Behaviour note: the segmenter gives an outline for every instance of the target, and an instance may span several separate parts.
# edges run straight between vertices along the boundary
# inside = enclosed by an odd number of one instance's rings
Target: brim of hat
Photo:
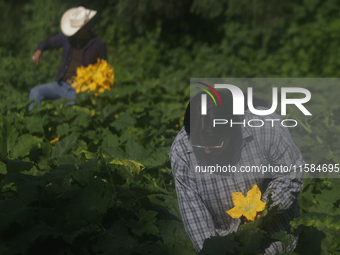
[[[97,11],[93,10],[91,10],[87,23],[83,24],[82,26],[76,27],[71,26],[69,18],[71,12],[78,8],[72,8],[67,11],[66,11],[62,17],[60,26],[63,34],[69,37],[73,35],[81,28],[86,24],[96,15]]]

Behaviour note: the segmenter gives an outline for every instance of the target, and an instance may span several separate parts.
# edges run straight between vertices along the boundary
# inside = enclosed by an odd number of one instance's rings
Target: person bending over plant
[[[277,206],[278,210],[270,223],[266,225],[264,230],[271,235],[282,230],[289,234],[290,243],[286,246],[282,241],[274,241],[262,249],[263,254],[275,254],[279,252],[295,250],[299,234],[290,232],[290,221],[299,216],[299,208],[297,197],[303,186],[302,176],[297,173],[267,172],[267,174],[250,171],[262,166],[275,167],[295,165],[303,165],[304,163],[300,152],[294,143],[287,128],[282,126],[280,121],[267,122],[261,127],[257,128],[242,124],[252,119],[262,120],[267,119],[283,119],[275,113],[265,116],[257,116],[246,110],[244,115],[233,115],[233,99],[230,92],[219,93],[224,106],[216,105],[210,97],[206,97],[207,103],[206,115],[201,114],[201,92],[193,97],[187,107],[184,118],[184,126],[177,135],[171,147],[170,158],[180,210],[185,229],[197,254],[203,247],[204,241],[212,236],[224,236],[241,230],[245,223],[260,218],[270,191],[273,202],[273,206]],[[220,124],[213,126],[213,119],[220,119]],[[257,107],[259,109],[264,106],[259,103]],[[253,126],[259,126],[253,122]],[[227,125],[224,120],[228,120]]]
[[[98,11],[87,9],[81,6],[78,7],[67,10],[63,15],[61,21],[61,28],[62,32],[53,37],[43,40],[36,49],[32,57],[32,60],[35,65],[38,65],[41,59],[44,50],[58,48],[63,48],[63,57],[61,65],[54,82],[38,86],[32,88],[29,95],[29,99],[37,101],[39,106],[42,100],[62,98],[76,99],[76,91],[71,85],[73,81],[71,77],[76,76],[76,71],[78,67],[83,66],[85,67],[91,64],[96,64],[98,58],[102,60],[107,60],[106,45],[101,39],[93,35],[90,29],[90,21]],[[34,104],[31,103],[28,109],[32,111]],[[74,101],[69,101],[67,105],[73,105]]]

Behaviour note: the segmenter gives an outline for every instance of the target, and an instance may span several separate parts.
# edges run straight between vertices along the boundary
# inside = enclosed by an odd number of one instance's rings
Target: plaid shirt
[[[63,56],[62,63],[57,74],[55,79],[57,82],[61,81],[66,72],[67,68],[68,68],[71,61],[72,51],[72,47],[69,42],[68,37],[63,34],[64,33],[60,33],[55,36],[44,40],[39,44],[36,50],[41,50],[58,48],[63,47]],[[82,65],[86,67],[90,64],[94,64],[97,62],[97,58],[107,60],[106,45],[101,39],[97,37],[93,37],[86,45],[83,53],[82,60]]]
[[[290,231],[290,221],[299,215],[299,207],[296,197],[303,187],[302,174],[274,174],[267,178],[261,178],[250,173],[237,174],[231,173],[228,177],[223,174],[195,172],[195,166],[199,165],[196,157],[187,134],[183,127],[176,137],[171,147],[170,158],[183,224],[196,252],[201,251],[205,239],[211,236],[223,236],[240,230],[241,220],[230,217],[226,212],[234,207],[232,196],[232,192],[242,192],[244,196],[255,184],[260,188],[262,196],[261,200],[265,202],[270,190],[274,190],[272,197],[274,204],[282,203],[277,214],[266,230],[271,234],[281,230],[286,231],[290,237],[290,243],[287,247],[281,242],[274,242],[262,252],[266,254],[275,254],[279,252],[295,250],[299,235]],[[234,147],[239,156],[233,163],[239,170],[241,166],[280,165],[303,165],[304,163],[300,152],[294,143],[287,128],[282,127],[280,122],[274,122],[274,128],[268,122],[261,128],[244,127],[240,128],[240,139]],[[249,119],[264,119],[263,117],[254,115],[246,111],[244,117],[247,123]],[[283,119],[276,114],[264,116],[268,119]]]

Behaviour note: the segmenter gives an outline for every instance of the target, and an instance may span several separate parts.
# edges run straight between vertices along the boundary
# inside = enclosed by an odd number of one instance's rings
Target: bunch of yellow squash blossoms
[[[86,67],[82,66],[77,68],[77,76],[72,77],[73,79],[72,87],[76,88],[76,93],[87,91],[97,91],[102,94],[106,90],[110,90],[114,83],[114,69],[108,64],[106,60],[101,60],[98,58],[96,64],[91,64]],[[98,93],[95,93],[95,96],[98,96]]]

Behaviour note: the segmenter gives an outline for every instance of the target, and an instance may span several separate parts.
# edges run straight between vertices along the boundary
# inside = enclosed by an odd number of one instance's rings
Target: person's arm
[[[273,206],[281,202],[278,213],[282,212],[290,208],[297,197],[303,186],[303,182],[302,173],[298,173],[300,168],[296,167],[296,174],[293,170],[295,165],[296,166],[304,165],[305,163],[299,150],[292,139],[288,129],[278,124],[276,127],[272,128],[269,138],[265,142],[269,159],[272,166],[285,166],[291,169],[291,173],[278,173],[273,175],[273,179],[269,182],[268,186],[262,197],[265,202],[270,191],[273,190],[272,198],[274,202]]]
[[[40,42],[36,49],[36,50],[40,50],[43,51],[47,49],[50,49],[59,48],[63,46],[63,41],[64,41],[66,36],[61,33],[60,33],[55,36],[48,38]]]
[[[185,155],[186,151],[181,152],[173,145],[170,154],[170,160],[175,181],[175,185],[181,214],[184,226],[187,234],[192,243],[195,250],[198,253],[203,247],[204,240],[209,237],[218,235],[215,230],[213,220],[210,213],[204,204],[197,190],[197,186],[194,178],[190,175],[189,168],[189,162]]]
[[[59,33],[59,34],[53,37],[46,39],[39,43],[38,47],[36,48],[34,53],[32,57],[32,60],[35,65],[38,65],[40,61],[42,56],[42,52],[46,49],[48,49],[59,48],[63,46],[63,41],[65,36],[61,33]]]

